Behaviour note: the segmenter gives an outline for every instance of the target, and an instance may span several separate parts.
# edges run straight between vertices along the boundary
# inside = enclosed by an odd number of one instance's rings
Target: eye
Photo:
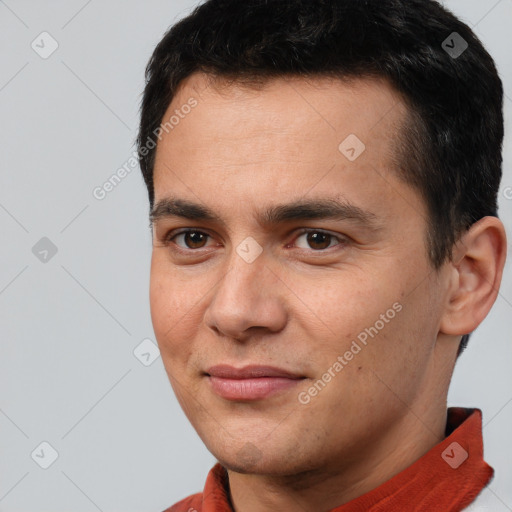
[[[316,229],[302,229],[294,241],[295,245],[301,238],[303,241],[297,245],[301,249],[311,250],[312,249],[316,252],[322,251],[337,245],[342,245],[348,242],[346,238]],[[165,236],[165,244],[173,243],[181,250],[187,251],[206,248],[207,239],[212,237],[209,234],[195,229],[186,229],[176,233],[172,232]],[[181,239],[181,243],[177,242]],[[334,243],[336,241],[339,243]]]
[[[200,249],[205,247],[205,243],[207,239],[210,235],[201,231],[196,230],[192,229],[188,229],[171,235],[166,236],[166,242],[174,242],[179,248],[184,249]],[[180,239],[181,236],[183,238],[184,246],[177,243],[174,241]]]
[[[305,236],[305,242],[301,248],[304,249],[308,249],[312,248],[316,251],[321,251],[326,249],[332,247],[331,242],[336,239],[339,243],[333,245],[340,245],[348,241],[342,237],[331,234],[327,232],[322,231],[315,229],[305,229],[300,232],[298,237],[295,239],[295,243],[303,237]]]

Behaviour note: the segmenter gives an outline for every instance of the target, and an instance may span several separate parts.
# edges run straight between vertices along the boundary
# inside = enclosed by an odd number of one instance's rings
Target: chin
[[[234,452],[232,448],[227,452],[211,451],[221,465],[231,471],[242,474],[252,474],[282,476],[287,476],[308,471],[313,467],[304,467],[298,457],[298,450],[294,449],[292,454],[284,450],[280,453],[273,447],[260,448],[251,442],[247,442]]]
[[[226,468],[239,473],[257,473],[261,472],[266,464],[265,457],[261,450],[254,444],[250,442],[245,442],[237,451],[222,459],[219,459]]]

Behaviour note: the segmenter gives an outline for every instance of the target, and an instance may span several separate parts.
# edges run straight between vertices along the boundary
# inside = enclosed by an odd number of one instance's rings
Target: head
[[[148,65],[138,141],[141,168],[148,189],[154,241],[151,277],[151,305],[153,324],[166,370],[182,407],[208,448],[224,463],[239,470],[283,473],[329,465],[335,445],[348,461],[373,439],[406,417],[414,404],[429,404],[436,396],[443,406],[454,362],[495,300],[505,259],[504,229],[497,218],[497,197],[501,174],[503,128],[501,83],[492,59],[470,29],[434,0],[249,0],[209,0],[169,30],[157,46]],[[283,367],[301,378],[291,388],[259,401],[227,400],[212,392],[207,369],[220,363],[240,367],[250,363]],[[469,47],[459,56],[449,51],[463,39]],[[371,420],[360,413],[372,410]]]

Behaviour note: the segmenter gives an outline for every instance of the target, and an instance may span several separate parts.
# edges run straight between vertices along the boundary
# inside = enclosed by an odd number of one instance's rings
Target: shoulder
[[[201,512],[202,506],[202,493],[196,493],[198,494],[191,495],[168,508],[162,512]]]

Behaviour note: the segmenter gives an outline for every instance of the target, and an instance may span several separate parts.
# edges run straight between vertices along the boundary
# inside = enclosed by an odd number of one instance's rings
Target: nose
[[[248,263],[234,251],[229,268],[215,288],[211,301],[205,312],[204,320],[207,326],[218,334],[240,341],[245,341],[259,331],[277,332],[283,329],[287,320],[287,314],[284,301],[287,288],[276,272],[267,265],[264,251],[255,261]]]

